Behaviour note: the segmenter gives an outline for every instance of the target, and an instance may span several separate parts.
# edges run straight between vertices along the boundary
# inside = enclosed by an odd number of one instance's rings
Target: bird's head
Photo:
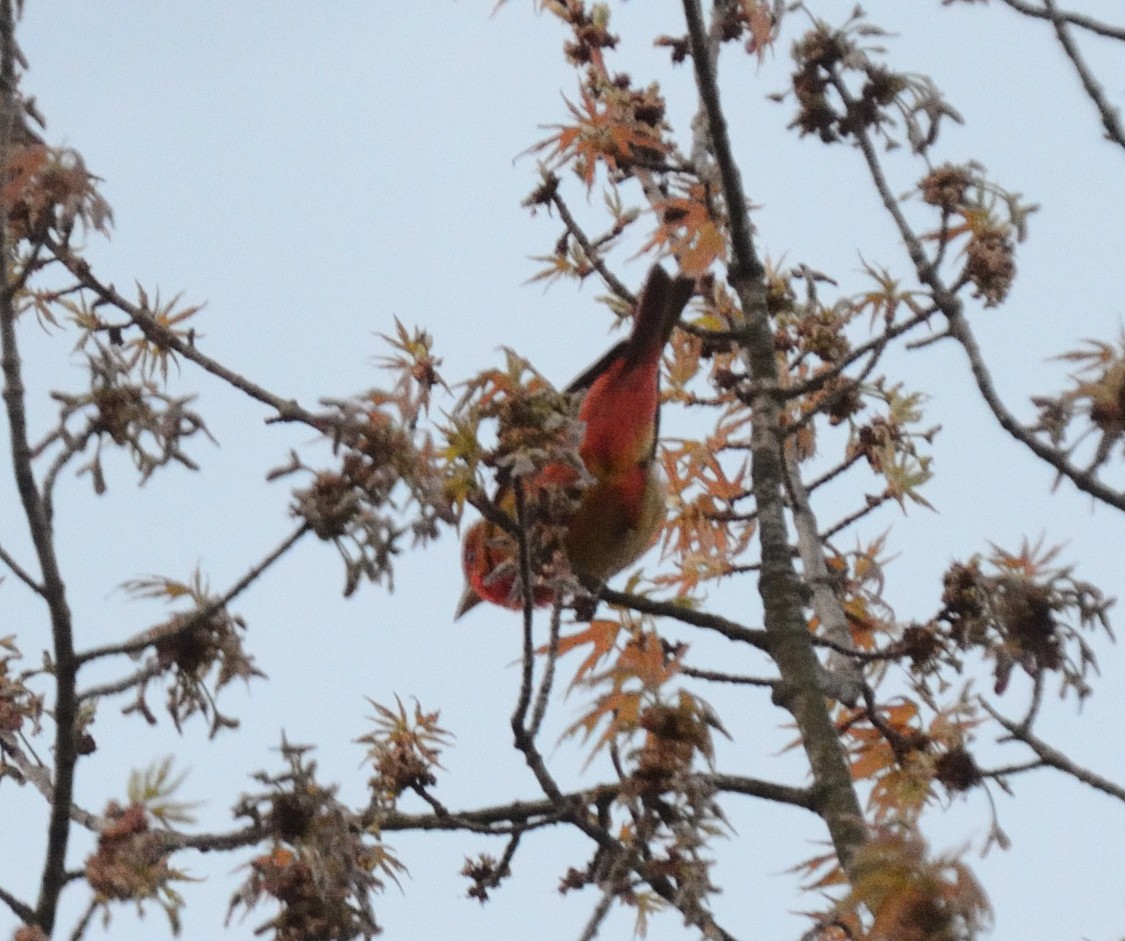
[[[475,523],[466,531],[462,545],[462,566],[465,579],[465,585],[453,618],[458,619],[482,601],[485,596],[481,593],[489,574],[489,566],[490,562],[487,544],[488,537],[486,524],[483,520]]]

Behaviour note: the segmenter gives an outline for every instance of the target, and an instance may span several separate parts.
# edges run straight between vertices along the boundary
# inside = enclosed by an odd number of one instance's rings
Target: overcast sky
[[[535,160],[522,155],[563,112],[576,81],[560,55],[563,29],[518,0],[491,14],[492,2],[147,3],[29,0],[19,39],[31,67],[25,84],[48,119],[47,139],[79,149],[116,212],[112,241],[90,238],[93,267],[127,294],[134,282],[208,306],[197,320],[201,348],[274,391],[310,406],[380,384],[378,334],[392,332],[394,318],[429,329],[450,383],[501,361],[500,345],[514,347],[561,386],[612,342],[596,284],[546,290],[525,283],[561,232],[557,221],[519,207],[538,179]],[[128,771],[175,752],[204,828],[231,827],[228,808],[256,768],[278,769],[278,739],[315,744],[324,779],[340,781],[343,798],[362,803],[368,773],[354,739],[368,731],[366,700],[417,696],[457,737],[439,795],[457,809],[539,795],[510,745],[508,719],[517,690],[518,618],[482,608],[454,626],[450,617],[461,587],[456,541],[451,536],[396,563],[394,592],[368,585],[344,602],[340,566],[327,546],[304,544],[235,607],[250,623],[249,645],[269,679],[223,694],[243,728],[209,743],[203,723],[151,729],[105,702],[94,730],[99,751],[79,767],[79,801],[95,811],[124,794]],[[1045,27],[1018,19],[999,5],[868,2],[872,19],[898,34],[886,40],[895,68],[932,75],[967,121],[947,133],[941,159],[979,159],[994,177],[1041,206],[1019,255],[1020,277],[1007,306],[972,316],[1005,398],[1026,418],[1028,395],[1059,389],[1066,369],[1047,359],[1087,337],[1117,338],[1125,309],[1121,256],[1125,210],[1121,153],[1100,142],[1098,120]],[[289,532],[287,485],[262,478],[311,435],[263,422],[266,413],[186,366],[175,388],[194,391],[219,445],[193,443],[202,474],[173,470],[139,489],[125,461],[109,461],[109,494],[95,499],[85,478],[62,484],[56,524],[81,647],[121,639],[165,616],[161,606],[129,601],[116,586],[150,572],[185,579],[198,564],[220,591]],[[939,343],[900,362],[901,378],[931,395],[937,477],[924,493],[939,512],[886,510],[858,532],[866,540],[891,527],[888,597],[902,620],[930,617],[940,605],[940,574],[952,559],[1042,536],[1110,595],[1122,595],[1120,517],[1077,496],[994,426],[977,399],[959,350]],[[991,810],[980,791],[929,818],[937,847],[965,847],[997,910],[996,938],[1119,939],[1125,919],[1122,806],[1048,772],[1016,781],[1016,799],[992,789],[1013,850],[977,858]],[[863,259],[908,274],[908,263],[874,197],[857,153],[785,134],[793,109],[764,98],[786,84],[798,14],[762,66],[724,54],[725,98],[763,253],[832,274],[844,293],[861,289]],[[554,833],[525,840],[514,880],[485,907],[464,898],[463,856],[503,849],[476,837],[390,836],[412,876],[375,901],[389,938],[576,938],[595,897],[558,897],[557,877],[587,859],[582,840]],[[737,801],[729,809],[738,834],[719,845],[717,917],[741,938],[797,938],[808,924],[796,913],[820,903],[797,894],[786,870],[822,850],[823,831],[794,811]],[[1084,711],[1053,701],[1042,734],[1103,774],[1125,778],[1121,728],[1125,658],[1098,638],[1103,679]],[[641,85],[659,76],[680,130],[695,108],[690,69],[669,70],[645,37],[683,32],[677,3],[614,4],[614,28],[625,40],[613,63]],[[709,692],[734,738],[721,752],[727,769],[800,784],[803,765],[780,751],[791,737],[776,709]],[[0,884],[33,899],[43,844],[38,798],[1,781]],[[177,859],[208,883],[186,886],[185,938],[215,937],[249,852]],[[22,339],[40,430],[54,409],[44,389],[82,385],[72,337],[24,324]],[[30,661],[46,643],[42,618],[10,578],[0,588],[0,635],[16,632]],[[127,941],[166,937],[164,916],[151,905],[144,922],[119,909],[106,936]],[[1110,46],[1084,44],[1114,101],[1125,102],[1125,70]],[[0,494],[4,546],[23,549],[11,485]],[[551,756],[564,780],[576,784],[583,751],[564,743]],[[669,913],[651,926],[655,941],[693,936]],[[749,581],[722,599],[745,619],[755,591]],[[270,911],[234,922],[226,937],[248,941]],[[720,666],[724,648],[690,637],[701,661]],[[550,737],[575,719],[577,699],[558,704]],[[912,187],[919,169],[892,161],[897,192]],[[612,916],[602,936],[628,938],[629,914]],[[649,262],[639,258],[620,273],[636,286]],[[71,890],[65,908],[68,930],[85,900]],[[1125,12],[1125,4],[1089,3],[1092,13]],[[79,837],[69,860],[76,867],[90,847]],[[0,909],[0,938],[13,925]]]

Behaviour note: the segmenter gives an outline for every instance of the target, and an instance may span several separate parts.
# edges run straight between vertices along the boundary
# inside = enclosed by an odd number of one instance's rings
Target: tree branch
[[[754,677],[737,675],[724,672],[704,669],[690,666],[682,665],[679,670],[683,675],[710,682],[761,687],[771,689],[776,688],[780,681],[775,678]]]
[[[862,813],[846,759],[820,688],[819,664],[812,647],[803,612],[803,590],[793,564],[784,507],[783,438],[780,421],[780,385],[767,306],[763,267],[754,247],[740,172],[734,158],[721,103],[712,53],[704,26],[699,0],[683,0],[697,87],[705,116],[706,134],[720,177],[727,211],[733,260],[727,278],[739,299],[745,322],[744,350],[751,377],[757,389],[751,404],[751,482],[757,508],[762,568],[758,582],[771,654],[783,679],[774,698],[794,716],[821,800],[819,811],[829,830],[837,856],[846,871],[866,836]]]
[[[1094,19],[1083,14],[1069,11],[1052,11],[1046,3],[1047,8],[1035,6],[1023,0],[1001,0],[1010,8],[1026,16],[1057,22],[1068,23],[1107,38],[1125,41],[1125,28],[1115,27]]]
[[[580,791],[559,795],[559,800],[515,801],[500,805],[454,812],[413,814],[375,809],[368,810],[360,820],[364,826],[376,825],[383,831],[437,830],[442,831],[464,830],[495,835],[509,835],[513,825],[524,831],[567,822],[571,814],[586,812],[586,808],[615,799],[627,786],[617,783],[600,785]],[[767,800],[813,811],[817,798],[812,790],[743,776],[714,773],[698,774],[699,780],[716,791]]]
[[[733,641],[746,643],[758,649],[769,651],[771,640],[766,631],[748,628],[720,616],[691,609],[679,604],[652,600],[641,596],[614,590],[602,584],[595,589],[597,597],[611,604],[643,613],[672,619],[687,624],[716,632]]]
[[[32,591],[41,596],[45,594],[45,588],[38,582],[27,572],[19,564],[9,553],[0,546],[0,560],[11,570],[14,575],[28,586]]]
[[[715,68],[718,46],[711,46],[704,23],[699,0],[684,0],[683,4],[701,109],[696,122],[707,125],[700,136],[710,143],[710,151],[718,171],[726,204],[733,259],[730,274],[730,281],[762,282],[765,272],[753,243],[751,226],[746,209],[747,203],[738,166],[734,159],[727,125],[721,105]],[[764,293],[760,310],[765,311]],[[703,162],[695,160],[696,165],[701,166]]]
[[[1059,450],[1044,443],[1018,421],[999,398],[974,336],[964,315],[962,302],[945,284],[937,271],[934,263],[925,253],[921,240],[907,221],[887,181],[873,143],[865,128],[861,126],[855,129],[854,134],[882,203],[894,222],[906,249],[914,265],[918,279],[931,290],[934,302],[948,320],[949,335],[959,342],[966,354],[979,391],[1001,427],[1081,490],[1114,507],[1125,510],[1125,494],[1104,485],[1092,474],[1075,467]],[[837,74],[833,74],[834,87],[848,107],[854,107],[855,103],[844,82]]]
[[[1015,723],[1000,714],[986,701],[982,698],[980,702],[984,709],[1001,725],[1008,731],[1012,739],[1022,742],[1034,752],[1042,764],[1052,767],[1112,797],[1125,802],[1125,788],[1096,773],[1078,765],[1064,754],[1046,743],[1024,726]]]
[[[607,884],[603,889],[597,903],[595,905],[580,936],[578,941],[591,941],[599,935],[600,927],[609,913],[615,894],[610,881],[620,877],[620,872],[611,871],[607,876],[606,880]],[[615,869],[619,868],[621,860],[615,862]]]
[[[17,741],[14,733],[0,731],[0,751],[10,756],[22,775],[46,800],[49,805],[54,806],[56,792],[52,782],[49,769],[37,759],[29,758]],[[100,832],[105,822],[103,818],[73,803],[70,808],[70,819],[92,832]]]
[[[270,835],[270,830],[257,824],[242,829],[220,834],[186,834],[166,831],[162,833],[161,842],[164,847],[170,850],[193,849],[200,852],[225,851],[254,845]]]
[[[40,568],[43,597],[50,615],[55,684],[55,705],[54,786],[43,871],[34,922],[49,935],[56,920],[59,895],[63,887],[77,752],[77,702],[75,691],[77,664],[74,653],[72,623],[64,584],[56,556],[50,523],[32,471],[20,357],[18,351],[10,265],[12,248],[8,242],[6,208],[0,207],[0,345],[0,366],[4,379],[3,397],[8,417],[13,474]],[[11,158],[17,118],[20,111],[17,81],[14,13],[11,0],[4,0],[0,7],[0,93],[7,125],[0,128],[0,165],[7,167]]]
[[[96,896],[90,899],[83,914],[76,924],[70,936],[70,941],[80,941],[84,934],[98,908],[98,900]]]
[[[0,887],[0,900],[6,904],[19,919],[28,924],[34,923],[36,915],[35,910],[21,901],[2,887]]]
[[[77,694],[80,702],[85,702],[99,697],[113,695],[127,691],[157,676],[166,669],[154,656],[148,663],[132,673],[118,680],[105,683],[82,690]]]
[[[810,587],[812,594],[811,602],[823,635],[848,651],[853,646],[851,631],[842,604],[837,596],[824,558],[822,541],[818,531],[818,525],[795,459],[786,456],[787,473],[786,477],[805,584]],[[847,654],[832,650],[828,656],[825,694],[850,706],[855,704],[861,692],[862,670],[858,662]]]
[[[554,680],[559,651],[559,643],[561,627],[561,599],[557,598],[551,610],[550,629],[544,671],[535,698],[530,728],[530,734],[533,738],[537,736],[546,713]]]
[[[628,288],[606,265],[598,250],[591,242],[577,222],[559,193],[555,191],[551,197],[551,204],[555,206],[565,226],[578,243],[590,264],[599,274],[612,291],[620,298],[631,306],[636,306],[636,297]]]
[[[949,321],[949,333],[964,349],[974,378],[982,397],[1001,427],[1082,491],[1111,506],[1125,511],[1125,494],[1103,484],[1094,473],[1082,470],[1074,466],[1061,451],[1044,443],[1019,422],[1000,399],[972,330],[958,300],[946,314]]]
[[[1070,34],[1068,27],[1058,11],[1053,0],[1043,0],[1044,6],[1060,44],[1073,66],[1088,96],[1098,110],[1107,138],[1112,142],[1125,149],[1125,134],[1119,121],[1117,109],[1111,106],[1107,100],[1103,88],[1090,71],[1076,44]]]
[[[274,394],[201,352],[197,347],[157,321],[152,314],[126,299],[111,285],[104,284],[93,273],[87,261],[71,253],[68,247],[48,240],[47,247],[81,285],[96,294],[101,301],[109,304],[127,314],[149,341],[158,347],[177,353],[238,390],[273,409],[277,414],[277,420],[304,423],[321,432],[325,430],[325,420],[300,406],[295,400],[288,400]]]
[[[77,655],[77,666],[108,656],[137,653],[148,648],[157,642],[167,642],[187,634],[212,617],[245,590],[288,551],[303,536],[311,530],[309,523],[303,523],[260,562],[254,566],[223,595],[199,609],[192,615],[176,625],[174,629],[157,633],[147,632],[129,641],[92,648]]]
[[[891,341],[907,333],[922,324],[927,323],[937,310],[932,308],[915,314],[900,323],[887,326],[884,331],[854,349],[830,367],[819,372],[807,379],[785,389],[782,395],[788,399],[800,398],[823,387],[830,380],[843,373],[847,367],[869,353],[873,355],[873,360],[877,360]],[[872,366],[865,366],[864,374],[869,373]]]

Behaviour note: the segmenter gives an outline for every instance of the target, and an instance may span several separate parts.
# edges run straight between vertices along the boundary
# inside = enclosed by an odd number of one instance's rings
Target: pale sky
[[[562,117],[577,80],[560,56],[563,28],[518,0],[492,14],[492,2],[146,3],[29,0],[19,39],[31,67],[25,84],[48,119],[47,139],[79,149],[116,212],[112,241],[91,237],[89,258],[101,277],[128,294],[134,282],[208,306],[197,319],[200,347],[275,392],[313,406],[384,382],[374,362],[395,319],[430,330],[450,383],[502,361],[501,345],[515,348],[561,386],[610,344],[598,287],[525,285],[562,230],[557,220],[519,207],[538,179],[534,158],[520,155]],[[511,744],[508,720],[518,687],[519,617],[487,608],[452,624],[461,578],[454,534],[395,563],[395,592],[367,584],[343,601],[341,568],[329,546],[305,543],[234,606],[250,625],[247,643],[269,680],[227,689],[220,702],[243,726],[208,743],[204,722],[151,728],[105,701],[94,731],[99,751],[79,766],[78,800],[95,812],[124,795],[128,772],[174,752],[204,829],[232,827],[228,809],[256,769],[279,770],[278,739],[316,744],[322,781],[339,781],[343,798],[361,804],[369,773],[355,739],[369,730],[367,700],[416,697],[456,735],[438,795],[456,809],[540,796]],[[1125,312],[1120,250],[1125,232],[1121,154],[1099,140],[1099,122],[1047,30],[1001,7],[870,0],[896,68],[931,75],[967,121],[946,131],[940,159],[979,159],[994,177],[1041,206],[1018,258],[1020,276],[1006,306],[971,316],[1009,406],[1028,419],[1027,396],[1060,388],[1066,368],[1047,359],[1090,337],[1117,339]],[[287,484],[262,480],[295,446],[323,459],[306,432],[263,423],[266,413],[186,364],[175,389],[194,392],[218,444],[192,443],[203,473],[166,472],[139,489],[125,460],[108,461],[109,494],[96,499],[84,477],[60,485],[55,523],[81,647],[122,639],[167,616],[157,604],[128,601],[117,585],[150,572],[186,579],[198,564],[220,591],[289,532]],[[959,349],[943,343],[892,361],[896,378],[930,394],[936,477],[923,492],[938,511],[884,509],[856,532],[865,541],[889,528],[888,599],[903,622],[938,610],[941,573],[952,560],[1042,536],[1107,594],[1123,596],[1119,518],[1063,484],[1052,494],[1052,473],[997,428],[978,399]],[[1125,930],[1125,807],[1057,774],[1013,778],[1015,799],[991,789],[1013,849],[978,858],[991,809],[979,790],[926,818],[937,848],[965,848],[996,909],[995,939],[1118,939]],[[724,97],[763,254],[830,273],[845,293],[861,289],[863,259],[910,274],[855,151],[785,134],[794,106],[764,100],[786,84],[797,13],[763,65],[723,52]],[[591,891],[559,898],[557,878],[589,857],[576,835],[544,833],[525,838],[513,878],[486,907],[464,897],[463,857],[504,848],[479,836],[390,834],[411,875],[374,901],[386,938],[577,938],[597,898]],[[717,919],[740,938],[797,939],[820,900],[797,893],[789,868],[824,850],[817,819],[756,801],[726,801],[736,836],[716,843]],[[1123,653],[1094,637],[1103,675],[1084,711],[1050,698],[1040,734],[1101,774],[1125,780]],[[801,784],[803,764],[782,750],[792,734],[766,699],[707,692],[734,738],[720,749],[721,768]],[[667,70],[667,52],[647,48],[648,35],[684,32],[677,3],[614,3],[614,29],[625,39],[613,62],[642,85],[659,76],[680,130],[695,106],[690,69]],[[1,781],[0,884],[33,899],[44,839],[39,797]],[[232,855],[176,857],[202,883],[185,885],[184,938],[219,937],[227,903],[256,849]],[[71,337],[25,324],[21,338],[40,430],[54,409],[44,389],[81,387],[83,371]],[[11,578],[0,587],[0,634],[19,633],[25,657],[37,663],[46,635],[42,617]],[[86,935],[129,941],[167,937],[165,916],[150,904],[143,922],[125,907]],[[1125,67],[1108,44],[1083,44],[1114,101],[1125,102]],[[593,784],[601,767],[578,777],[584,751],[566,742],[549,755],[563,782]],[[716,599],[748,623],[757,616],[755,585],[747,580]],[[4,547],[25,552],[11,485],[0,491]],[[726,648],[671,627],[706,664],[721,665]],[[695,937],[671,912],[651,924],[653,941]],[[274,912],[261,907],[221,936],[244,941]],[[897,193],[914,185],[920,170],[900,157],[888,162]],[[580,698],[556,703],[547,742],[576,718]],[[615,913],[601,937],[629,938],[631,912]],[[68,932],[86,899],[71,889],[60,926]],[[1022,748],[986,749],[991,765],[1027,758]],[[77,831],[69,863],[79,867],[91,845]],[[636,286],[649,262],[638,258],[619,272]],[[1092,14],[1123,13],[1125,4],[1087,3]],[[851,505],[829,501],[817,509],[830,521]],[[0,938],[15,925],[9,910],[0,908]]]

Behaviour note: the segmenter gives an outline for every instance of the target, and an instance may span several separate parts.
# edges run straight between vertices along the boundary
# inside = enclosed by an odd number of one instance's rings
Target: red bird
[[[579,505],[568,522],[564,544],[571,567],[578,574],[603,582],[636,560],[648,547],[665,514],[665,485],[654,458],[658,430],[660,365],[663,348],[695,288],[695,280],[681,276],[672,279],[658,264],[651,269],[637,303],[633,331],[568,386],[567,392],[583,392],[578,418],[586,425],[578,452],[594,482],[581,493]],[[457,618],[483,600],[514,609],[523,607],[518,582],[515,540],[498,525],[481,520],[465,533],[462,559],[466,585],[456,611]],[[560,465],[556,474],[549,465],[538,477],[544,483],[572,476],[574,472]],[[533,591],[536,605],[550,602],[554,592],[544,587]],[[510,512],[515,501],[509,496],[498,501]]]

